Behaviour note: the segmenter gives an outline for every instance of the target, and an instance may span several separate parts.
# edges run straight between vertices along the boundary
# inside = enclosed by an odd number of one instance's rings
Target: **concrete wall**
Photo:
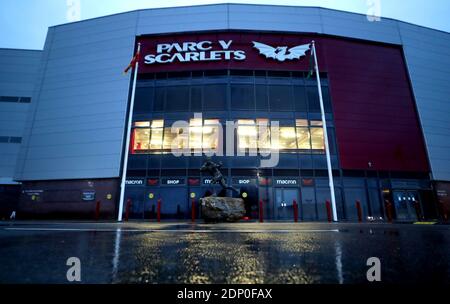
[[[0,96],[17,97],[31,97],[32,95],[42,52],[40,51],[28,50],[0,49]],[[28,111],[30,107],[30,103],[16,102],[2,102],[0,99],[0,137],[22,137],[25,127],[25,123]],[[0,143],[0,184],[14,184],[13,179],[15,165],[20,148],[20,143]]]
[[[225,4],[165,9],[143,10],[100,18],[50,28],[44,52],[45,65],[40,69],[38,86],[33,96],[35,103],[28,120],[26,142],[21,151],[20,162],[15,174],[18,180],[34,180],[119,177],[130,76],[123,77],[120,72],[127,64],[132,55],[135,35],[216,30],[247,30],[319,33],[403,45],[426,141],[434,178],[440,180],[450,180],[450,117],[442,113],[449,113],[450,105],[447,98],[449,89],[445,82],[450,76],[448,49],[450,34],[431,30],[385,18],[380,22],[368,22],[366,16],[318,8]]]

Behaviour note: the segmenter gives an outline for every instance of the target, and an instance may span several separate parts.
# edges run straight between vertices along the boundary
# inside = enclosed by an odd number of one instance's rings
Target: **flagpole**
[[[322,121],[324,133],[324,138],[326,154],[328,174],[329,178],[329,183],[331,198],[332,209],[333,217],[333,221],[336,222],[338,221],[336,206],[336,201],[334,187],[334,183],[332,169],[330,152],[328,136],[326,119],[324,107],[323,97],[320,78],[318,62],[315,45],[315,41],[312,41],[312,52],[314,53],[315,67],[319,96],[321,111]]]
[[[131,134],[132,120],[134,108],[135,98],[137,79],[139,64],[139,60],[136,60],[134,71],[134,75],[132,91],[130,106],[129,110],[128,119],[126,139],[124,158],[122,173],[121,187],[119,204],[118,221],[121,222],[123,217],[123,211],[125,192],[127,173],[128,160],[129,156]],[[139,42],[138,45],[137,54],[140,54],[141,45]]]

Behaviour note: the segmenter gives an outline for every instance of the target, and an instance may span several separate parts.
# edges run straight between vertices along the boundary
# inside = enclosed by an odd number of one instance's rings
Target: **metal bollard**
[[[413,203],[416,213],[418,220],[418,221],[422,221],[423,219],[422,211],[420,205],[420,203],[419,202],[415,200]]]
[[[331,205],[330,201],[327,200],[326,202],[326,206],[327,214],[328,222],[331,223],[332,221],[332,212]]]
[[[160,223],[161,221],[161,209],[162,201],[160,198],[157,203],[157,222]]]
[[[98,221],[100,217],[100,211],[101,205],[101,201],[97,201],[96,204],[95,219],[96,220]]]
[[[298,223],[298,216],[299,218],[298,209],[299,211],[298,207],[298,204],[296,200],[294,200],[293,203],[294,218],[294,222],[297,223]]]
[[[389,223],[392,223],[393,221],[393,215],[392,204],[389,200],[385,200],[385,203],[386,215]]]
[[[132,203],[131,199],[128,199],[127,202],[125,216],[125,221],[129,222],[127,221],[129,221],[129,216]]]
[[[191,207],[192,211],[191,209],[192,215],[191,213],[192,219],[192,223],[195,223],[196,219],[196,212],[195,199],[192,199],[191,203]]]
[[[264,215],[263,206],[263,202],[261,199],[259,202],[259,222],[262,223],[264,222]]]
[[[361,203],[358,199],[356,202],[356,206],[358,218],[358,222],[361,223],[362,223],[363,219],[362,218],[362,210]]]

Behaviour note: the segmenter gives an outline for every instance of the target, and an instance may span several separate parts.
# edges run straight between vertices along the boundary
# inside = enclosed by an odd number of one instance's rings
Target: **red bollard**
[[[191,203],[192,215],[192,222],[195,223],[196,218],[196,214],[195,201],[193,198]]]
[[[96,203],[95,219],[96,220],[98,221],[100,217],[100,211],[101,203],[102,202],[98,201]]]
[[[131,199],[128,199],[127,202],[125,216],[125,221],[129,222],[127,221],[129,221],[129,216],[132,203]]]
[[[160,198],[157,203],[157,221],[158,223],[161,222],[161,206],[162,202]]]
[[[392,203],[388,200],[385,200],[386,215],[389,223],[392,223],[393,221]]]
[[[327,214],[328,222],[331,223],[332,221],[332,212],[330,200],[329,202],[327,199],[326,204]]]
[[[356,206],[358,218],[359,223],[361,223],[363,221],[362,216],[362,211],[361,204],[359,200],[356,201]]]
[[[294,218],[294,222],[297,223],[298,223],[298,205],[296,200],[293,201]]]
[[[259,222],[262,223],[264,222],[264,217],[263,206],[263,202],[261,199],[259,202]]]

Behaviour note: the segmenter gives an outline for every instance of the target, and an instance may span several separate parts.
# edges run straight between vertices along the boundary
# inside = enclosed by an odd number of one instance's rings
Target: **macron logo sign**
[[[241,61],[246,59],[246,55],[245,51],[239,50],[233,50],[232,46],[233,40],[224,41],[226,40],[219,40],[216,44],[211,41],[190,42],[178,43],[170,43],[158,44],[156,50],[156,54],[150,54],[145,56],[145,64],[150,65],[159,63],[160,64],[169,64],[175,62],[196,62],[219,61],[227,61],[234,60]]]

